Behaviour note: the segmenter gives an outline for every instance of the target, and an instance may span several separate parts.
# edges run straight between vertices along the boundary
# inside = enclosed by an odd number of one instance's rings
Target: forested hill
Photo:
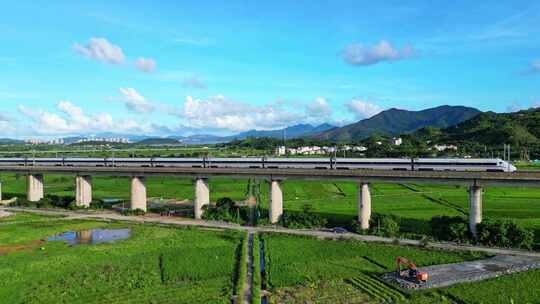
[[[431,134],[424,134],[427,130],[422,130],[416,133],[425,138],[428,136],[434,139],[442,142],[453,143],[465,142],[476,143],[489,146],[493,146],[505,144],[511,144],[515,146],[523,146],[536,144],[540,144],[540,108],[536,108],[512,113],[500,113],[488,112],[482,113],[469,120],[460,123],[454,126],[439,131]]]
[[[482,112],[474,108],[459,106],[450,106],[446,105],[419,111],[410,111],[397,109],[393,108],[382,112],[370,118],[340,128],[336,128],[316,135],[314,137],[321,140],[329,140],[333,141],[346,142],[364,139],[375,133],[389,135],[394,135],[411,133],[421,128],[425,127],[446,128],[467,120]]]

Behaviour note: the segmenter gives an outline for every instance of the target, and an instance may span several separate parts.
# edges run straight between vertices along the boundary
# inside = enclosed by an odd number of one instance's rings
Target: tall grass
[[[242,237],[239,247],[237,257],[237,268],[235,288],[235,294],[237,298],[237,303],[242,303],[244,292],[245,283],[247,274],[247,268],[248,246],[248,236],[247,231]]]
[[[253,266],[252,283],[251,304],[261,304],[261,278],[260,255],[260,242],[258,234],[254,234],[252,247],[253,253]]]

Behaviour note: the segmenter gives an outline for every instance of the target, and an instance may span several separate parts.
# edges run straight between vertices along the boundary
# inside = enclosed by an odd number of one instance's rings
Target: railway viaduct
[[[469,228],[476,235],[476,227],[482,220],[482,188],[490,185],[515,186],[540,186],[540,172],[518,171],[510,173],[504,172],[472,172],[450,171],[403,171],[381,170],[331,170],[309,169],[227,168],[192,168],[170,167],[83,167],[39,166],[0,166],[0,172],[6,172],[24,174],[27,178],[27,200],[32,201],[38,201],[44,197],[43,174],[69,174],[75,177],[76,192],[75,196],[77,205],[88,207],[92,199],[92,176],[100,175],[113,176],[126,176],[131,178],[131,198],[130,209],[147,210],[146,186],[145,182],[147,177],[157,176],[188,177],[194,179],[194,213],[196,220],[201,218],[203,206],[210,203],[210,194],[208,181],[210,177],[256,178],[267,180],[270,186],[269,219],[271,223],[277,223],[283,212],[283,194],[281,185],[282,181],[289,179],[320,180],[338,180],[353,181],[358,183],[358,220],[362,229],[368,229],[372,202],[369,183],[441,183],[465,185],[469,187]]]

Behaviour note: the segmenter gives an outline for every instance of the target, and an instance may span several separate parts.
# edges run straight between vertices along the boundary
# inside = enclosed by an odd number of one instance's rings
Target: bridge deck
[[[102,167],[72,166],[67,167],[57,166],[0,166],[0,172],[6,172],[26,174],[61,174],[84,175],[129,176],[171,176],[194,177],[226,177],[247,178],[276,179],[280,180],[291,179],[319,180],[323,179],[334,180],[344,180],[370,182],[412,182],[435,183],[470,184],[482,185],[488,184],[540,186],[540,171],[491,172],[443,171],[409,171],[375,170],[360,169],[354,170],[304,169],[279,169],[257,168],[193,168],[171,167]]]

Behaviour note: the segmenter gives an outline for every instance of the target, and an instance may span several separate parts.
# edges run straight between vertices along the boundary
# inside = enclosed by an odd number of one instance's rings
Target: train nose
[[[517,169],[514,165],[510,165],[509,168],[509,172],[513,172],[517,170]]]

